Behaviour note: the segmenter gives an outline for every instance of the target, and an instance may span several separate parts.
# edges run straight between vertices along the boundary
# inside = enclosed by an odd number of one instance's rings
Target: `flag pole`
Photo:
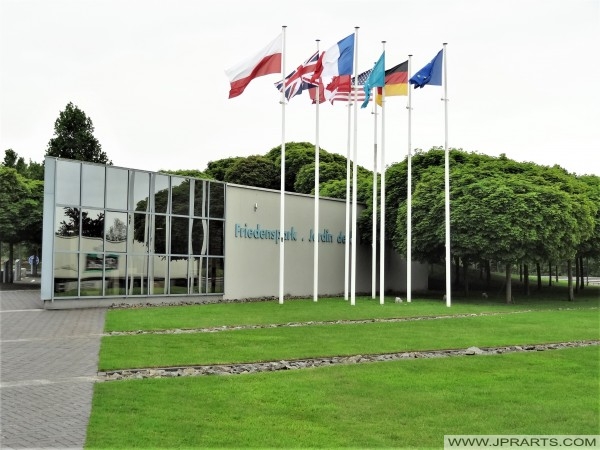
[[[380,269],[380,304],[383,305],[385,301],[384,299],[385,293],[385,197],[385,172],[386,168],[385,163],[385,75],[384,77],[384,85],[382,88],[382,109],[381,132],[381,170],[380,203]],[[385,47],[386,41],[382,41],[383,53],[385,55]]]
[[[412,145],[411,141],[412,115],[412,97],[410,85],[408,85],[408,103],[407,107],[408,111],[408,146],[407,163],[408,167],[407,174],[407,246],[406,269],[406,289],[407,301],[409,304],[412,300],[412,160]],[[411,76],[411,61],[412,55],[409,55],[408,64],[408,80]]]
[[[352,222],[351,245],[352,243],[351,266],[352,273],[351,280],[351,305],[354,306],[356,301],[356,263],[357,237],[357,195],[358,191],[357,184],[357,173],[358,169],[357,160],[357,126],[358,100],[357,96],[358,80],[357,68],[358,64],[358,31],[359,27],[355,27],[354,65],[354,129],[353,158],[353,171],[352,175],[353,179],[352,200]]]
[[[314,256],[313,295],[313,301],[318,302],[319,252],[319,197],[320,193],[319,186],[320,157],[319,138],[319,112],[320,94],[317,94],[316,109],[316,127],[315,150],[315,187],[314,210]],[[316,38],[317,48],[317,56],[319,52],[319,44],[320,40]]]
[[[374,159],[373,166],[373,185],[372,189],[373,193],[372,208],[372,287],[372,299],[376,299],[376,285],[377,263],[377,177],[377,156],[378,158],[377,149],[377,103],[373,97],[373,111],[372,113],[374,117],[374,148],[373,155]]]
[[[349,298],[349,286],[350,282],[349,280],[350,272],[349,274],[350,267],[349,263],[350,255],[350,203],[351,181],[351,122],[351,109],[352,103],[349,98],[347,103],[348,113],[347,148],[346,181],[346,211],[345,226],[345,257],[344,272],[345,276],[344,281],[344,298],[347,302]],[[352,94],[348,93],[348,97]]]
[[[285,68],[285,56],[286,52],[285,43],[286,43],[285,38],[286,26],[282,26],[282,65],[281,67],[283,83],[281,93],[281,98],[280,102],[282,107],[282,133],[281,154],[280,207],[280,234],[279,269],[279,304],[284,304],[284,260],[285,254],[284,250],[285,234],[284,228],[285,206],[285,108],[286,104],[285,93],[286,89]]]
[[[445,129],[445,200],[445,244],[446,250],[445,254],[446,262],[446,306],[451,307],[451,270],[450,265],[451,251],[450,247],[451,243],[450,236],[450,188],[449,165],[448,132],[448,108],[447,85],[447,62],[446,49],[447,43],[443,43],[443,74],[444,96],[443,100],[444,102]]]

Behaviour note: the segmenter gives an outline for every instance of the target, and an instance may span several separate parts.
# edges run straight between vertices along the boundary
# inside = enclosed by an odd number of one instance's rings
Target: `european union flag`
[[[385,52],[383,52],[381,56],[375,65],[370,74],[364,85],[365,99],[360,108],[365,108],[368,104],[370,100],[371,91],[373,87],[383,87],[385,84]]]
[[[443,49],[441,49],[432,61],[431,61],[410,78],[409,83],[416,86],[414,88],[421,88],[428,84],[440,86],[442,85],[442,75],[443,53]]]

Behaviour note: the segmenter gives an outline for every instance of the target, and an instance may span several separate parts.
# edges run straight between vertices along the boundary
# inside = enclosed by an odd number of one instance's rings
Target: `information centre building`
[[[279,191],[125,168],[47,157],[45,161],[44,207],[41,296],[46,309],[108,306],[125,303],[132,304],[222,301],[259,298],[277,298],[279,293],[280,199]],[[319,274],[319,296],[344,295],[344,281],[346,201],[324,198],[319,199],[319,230],[314,232],[314,196],[286,193],[284,227],[284,295],[312,297],[314,270],[314,238],[318,236]],[[358,236],[356,264],[356,293],[371,293],[371,244],[362,242]],[[391,248],[386,253],[386,292],[406,291],[406,264]],[[427,290],[427,266],[413,263],[412,284],[414,290]]]

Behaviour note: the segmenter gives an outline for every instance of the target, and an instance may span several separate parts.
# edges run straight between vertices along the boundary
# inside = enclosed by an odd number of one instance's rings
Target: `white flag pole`
[[[319,174],[320,168],[319,155],[320,151],[319,144],[319,110],[320,94],[317,87],[316,106],[316,127],[315,150],[315,187],[314,210],[314,265],[313,286],[313,301],[318,302],[319,270],[319,197],[320,193],[319,186]],[[317,39],[317,56],[319,53],[319,39]]]
[[[372,288],[372,299],[376,299],[376,285],[377,263],[377,186],[377,156],[377,103],[374,97],[377,94],[374,92],[372,102],[373,106],[374,128],[374,148],[373,155],[374,159],[373,166],[373,185],[372,189],[373,193],[372,208]]]
[[[282,26],[282,78],[283,82],[280,101],[282,108],[282,133],[281,154],[280,207],[280,237],[279,268],[279,304],[284,304],[284,260],[285,254],[284,250],[285,234],[284,222],[285,212],[285,110],[286,102],[285,93],[286,89],[285,68],[285,38],[286,26]]]
[[[380,198],[380,251],[380,304],[383,305],[385,301],[384,299],[385,293],[385,212],[385,172],[386,168],[385,153],[385,66],[384,68],[384,85],[382,89],[382,100],[381,149],[381,175]],[[383,53],[385,55],[385,45],[386,41],[382,41]]]
[[[356,301],[356,263],[357,237],[357,198],[358,188],[357,173],[358,169],[357,158],[357,149],[358,145],[357,138],[357,126],[358,100],[357,96],[358,80],[357,68],[358,64],[358,31],[359,27],[355,27],[354,58],[354,132],[353,159],[352,210],[352,216],[351,251],[351,268],[352,272],[351,281],[351,305],[354,306]]]
[[[445,130],[445,236],[446,240],[445,244],[446,250],[445,256],[446,260],[446,306],[451,307],[451,255],[450,224],[450,188],[449,165],[448,132],[448,108],[447,85],[447,60],[446,49],[447,43],[443,43],[443,75],[444,95],[443,102],[444,100]]]
[[[412,166],[411,161],[412,157],[411,128],[412,124],[411,120],[412,110],[412,96],[410,86],[410,84],[407,85],[408,93],[408,103],[407,107],[408,111],[408,150],[407,163],[408,167],[407,174],[407,246],[406,269],[406,288],[407,302],[412,302]],[[411,61],[412,55],[409,55],[408,64],[408,71],[407,78],[410,79],[411,75]]]
[[[346,186],[346,195],[345,242],[345,251],[344,276],[345,274],[344,283],[344,298],[347,302],[349,298],[350,254],[350,205],[351,180],[351,109],[352,103],[349,98],[348,104],[347,102],[348,114],[347,145]],[[348,93],[348,97],[352,94]]]

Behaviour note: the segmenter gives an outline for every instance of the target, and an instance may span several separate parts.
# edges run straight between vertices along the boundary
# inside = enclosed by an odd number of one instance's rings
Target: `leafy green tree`
[[[19,156],[13,149],[7,149],[5,152],[4,161],[0,164],[6,167],[13,168],[20,174],[27,178],[44,181],[44,168],[42,164],[30,160],[28,165],[26,164],[24,158]]]
[[[234,163],[245,158],[239,157],[231,157],[209,162],[206,169],[205,173],[212,178],[219,181],[225,181],[225,174]]]
[[[201,171],[194,169],[181,169],[177,170],[159,170],[159,172],[168,174],[194,178],[203,179],[215,179],[213,176]]]
[[[315,164],[314,161],[312,163],[304,165],[299,171],[296,177],[294,188],[295,192],[307,194],[314,194],[315,188]],[[319,185],[332,180],[345,180],[346,176],[346,165],[339,162],[320,162],[319,167]]]
[[[45,156],[51,156],[75,160],[106,164],[112,164],[105,152],[101,150],[101,145],[97,139],[93,136],[94,127],[91,119],[80,109],[71,102],[66,105],[65,111],[61,111],[58,118],[55,122],[55,130],[54,137],[50,139]]]
[[[237,184],[273,189],[280,189],[280,170],[278,166],[270,160],[264,157],[255,155],[240,159],[233,163],[230,168],[226,171],[224,181]]]

